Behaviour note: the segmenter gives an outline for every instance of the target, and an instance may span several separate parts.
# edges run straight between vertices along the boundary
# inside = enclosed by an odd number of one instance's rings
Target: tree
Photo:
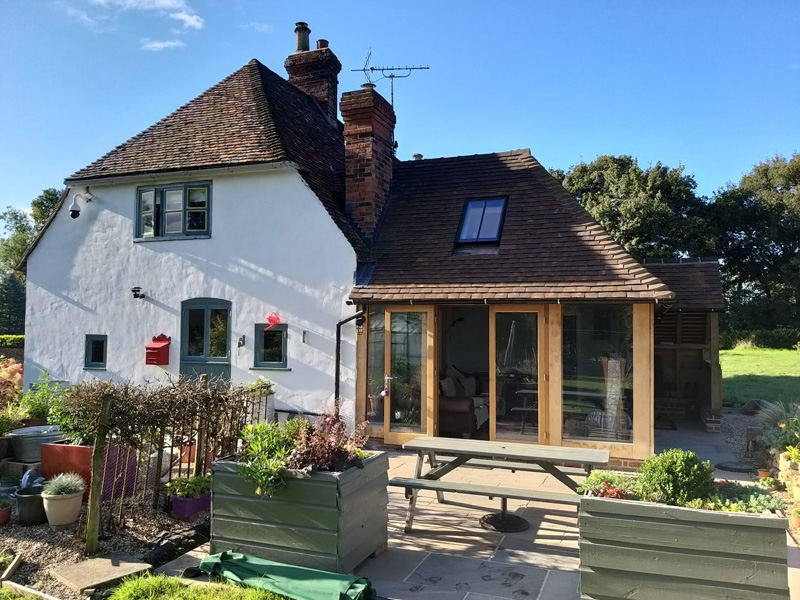
[[[9,335],[22,335],[24,332],[25,318],[25,288],[18,276],[12,273],[7,273],[0,281],[0,334]]]
[[[716,230],[716,248],[722,260],[724,279],[731,306],[731,319],[737,327],[771,328],[777,326],[800,326],[800,154],[795,154],[788,160],[779,156],[757,164],[737,185],[730,184],[716,193],[713,202],[714,223]]]
[[[644,171],[635,159],[628,155],[616,156],[605,155],[588,164],[582,163],[574,166],[568,171],[550,171],[564,187],[606,230],[618,242],[637,258],[660,258],[690,255],[707,255],[713,247],[713,230],[708,224],[709,208],[704,199],[695,195],[696,183],[693,176],[684,174],[683,166],[672,169],[659,162]]]
[[[18,264],[38,232],[44,225],[56,206],[62,192],[53,188],[47,188],[31,202],[31,216],[23,210],[10,207],[0,214],[0,218],[3,222],[7,237],[0,240],[0,266],[11,272]]]

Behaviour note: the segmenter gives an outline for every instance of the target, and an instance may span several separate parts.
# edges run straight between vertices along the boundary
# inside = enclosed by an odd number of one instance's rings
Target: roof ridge
[[[477,159],[489,157],[522,156],[531,156],[530,148],[524,148],[522,149],[496,152],[471,154],[429,158],[402,160],[397,161],[401,166],[410,165],[421,163],[465,159]]]

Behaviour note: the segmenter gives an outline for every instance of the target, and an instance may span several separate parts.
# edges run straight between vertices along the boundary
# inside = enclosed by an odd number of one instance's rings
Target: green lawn
[[[782,399],[797,401],[800,405],[800,352],[794,350],[756,349],[737,349],[720,351],[720,359],[723,381],[723,400],[735,404],[742,404],[752,399],[762,399],[770,401]]]

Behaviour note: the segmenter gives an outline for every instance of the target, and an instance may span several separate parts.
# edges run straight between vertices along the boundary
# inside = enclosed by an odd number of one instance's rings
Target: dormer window
[[[136,238],[145,239],[191,237],[207,237],[210,233],[210,223],[211,183],[174,184],[138,188],[137,193],[137,209]]]
[[[457,243],[461,244],[478,243],[490,243],[499,241],[503,225],[507,199],[508,198],[470,199],[465,202],[457,237]]]

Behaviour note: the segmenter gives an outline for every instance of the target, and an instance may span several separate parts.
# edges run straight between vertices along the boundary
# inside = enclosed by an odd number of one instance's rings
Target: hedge
[[[762,348],[787,349],[794,349],[800,341],[800,329],[790,328],[778,328],[771,330],[733,330],[720,332],[720,349],[731,349],[740,344],[745,344]]]
[[[0,335],[0,348],[24,348],[24,335]]]

